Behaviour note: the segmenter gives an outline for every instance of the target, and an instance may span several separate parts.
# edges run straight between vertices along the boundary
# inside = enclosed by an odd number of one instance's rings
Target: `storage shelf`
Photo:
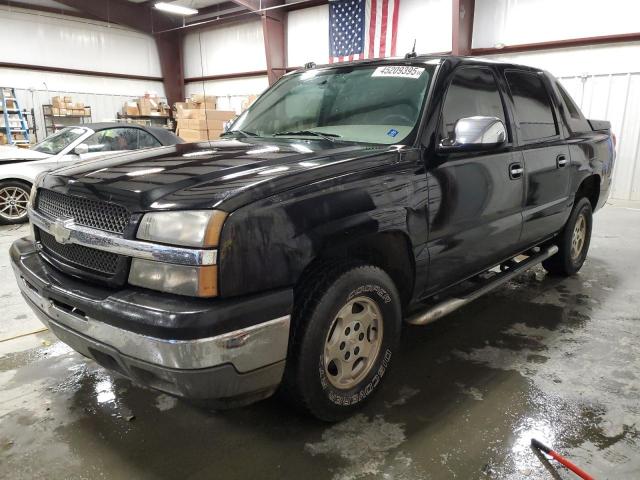
[[[73,114],[67,115],[53,114],[53,105],[42,105],[45,131],[45,137],[60,130],[67,127],[72,126],[86,124],[92,122],[91,110],[91,106],[85,106],[84,109],[88,114],[81,115]],[[62,122],[63,119],[68,120],[67,122]]]

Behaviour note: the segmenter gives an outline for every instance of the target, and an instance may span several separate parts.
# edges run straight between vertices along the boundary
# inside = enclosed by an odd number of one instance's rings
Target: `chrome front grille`
[[[130,214],[126,208],[112,203],[63,194],[45,189],[39,189],[36,198],[36,210],[52,218],[73,218],[75,224],[123,235],[130,219]]]
[[[44,252],[63,262],[80,269],[92,271],[105,276],[112,276],[116,274],[121,256],[116,254],[79,245],[73,244],[64,244],[58,243],[54,237],[43,230],[39,230],[40,241]]]

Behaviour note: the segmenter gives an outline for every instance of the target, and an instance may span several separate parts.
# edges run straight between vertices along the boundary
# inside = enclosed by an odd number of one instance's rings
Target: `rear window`
[[[506,71],[505,76],[514,102],[517,120],[520,128],[521,139],[526,142],[530,142],[556,136],[558,133],[550,98],[540,76],[534,73],[519,71]]]
[[[561,84],[560,82],[556,82],[556,86],[560,95],[564,110],[566,123],[571,132],[583,132],[592,130],[590,126],[571,97]]]

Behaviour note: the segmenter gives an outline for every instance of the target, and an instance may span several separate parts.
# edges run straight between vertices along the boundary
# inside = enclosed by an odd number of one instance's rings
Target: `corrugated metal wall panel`
[[[475,0],[473,48],[491,48],[498,44],[509,45],[625,33],[634,33],[638,31],[638,16],[640,12],[640,2],[628,0],[608,0],[606,4],[598,0]]]
[[[184,71],[185,78],[234,73],[253,71],[266,70],[266,61],[261,20],[255,20],[237,24],[217,26],[207,29],[189,32],[185,36],[183,45]]]
[[[7,6],[0,6],[0,42],[3,46],[1,58],[2,62],[46,66],[145,76],[160,77],[161,71],[157,49],[153,36],[120,26],[101,22]]]
[[[611,120],[613,132],[617,135],[617,157],[611,194],[611,198],[627,200],[640,200],[640,72],[560,77],[559,79],[576,101],[587,118]]]

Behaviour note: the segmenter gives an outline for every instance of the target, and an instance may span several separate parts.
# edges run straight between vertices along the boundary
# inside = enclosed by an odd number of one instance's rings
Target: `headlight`
[[[145,214],[137,231],[137,239],[186,247],[211,248],[218,246],[221,231],[227,212],[212,210],[188,211],[154,212]],[[130,284],[155,290],[182,295],[202,297],[214,297],[218,294],[217,273],[217,266],[193,266],[172,264],[133,258],[128,279]]]
[[[138,229],[137,238],[150,241],[183,246],[204,248],[217,246],[222,226],[227,215],[226,211],[204,210],[202,211],[187,211],[155,212],[145,214]]]
[[[131,265],[129,279],[130,284],[146,288],[181,295],[203,297],[212,297],[217,296],[217,266],[191,266],[170,264],[133,258]]]

